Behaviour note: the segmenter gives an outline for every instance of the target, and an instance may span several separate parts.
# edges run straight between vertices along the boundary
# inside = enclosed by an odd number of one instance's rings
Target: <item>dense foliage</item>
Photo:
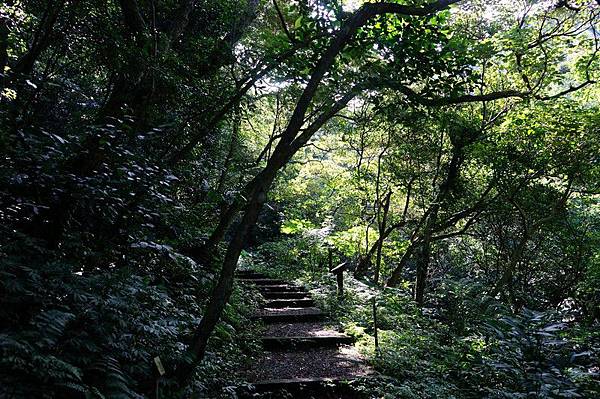
[[[256,348],[256,331],[249,317],[257,302],[254,292],[238,288],[232,280],[238,262],[271,275],[298,279],[319,293],[322,305],[350,331],[377,370],[388,376],[360,387],[374,397],[439,398],[600,397],[600,89],[600,7],[596,0],[495,2],[478,1],[206,0],[117,0],[7,0],[0,5],[0,397],[202,397],[234,395],[235,373]],[[336,296],[334,277],[327,272],[330,261],[348,265],[346,296]],[[379,317],[374,328],[372,302]]]

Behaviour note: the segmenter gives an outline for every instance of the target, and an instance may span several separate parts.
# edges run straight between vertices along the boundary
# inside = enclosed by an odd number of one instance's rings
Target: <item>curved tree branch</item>
[[[295,43],[297,41],[296,40],[289,30],[282,12],[277,2],[277,0],[273,0],[273,3],[277,13],[279,19],[285,34],[287,36],[291,43]]]

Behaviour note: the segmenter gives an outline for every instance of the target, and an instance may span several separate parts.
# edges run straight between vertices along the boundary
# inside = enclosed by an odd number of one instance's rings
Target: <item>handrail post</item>
[[[340,264],[334,268],[330,270],[331,272],[332,273],[336,275],[337,288],[337,292],[338,300],[342,300],[344,295],[343,274],[344,270],[346,270],[349,262],[345,262]]]
[[[379,356],[379,344],[378,333],[378,329],[377,308],[376,297],[375,294],[372,298],[373,323],[374,333],[375,356]]]

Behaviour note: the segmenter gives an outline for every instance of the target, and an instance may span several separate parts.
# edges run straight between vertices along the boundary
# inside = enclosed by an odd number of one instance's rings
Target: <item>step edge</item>
[[[311,383],[321,383],[325,382],[329,383],[333,382],[333,383],[353,380],[361,378],[370,377],[372,378],[377,376],[376,373],[366,373],[362,374],[355,374],[350,376],[340,377],[315,377],[301,378],[283,379],[261,380],[263,381],[250,382],[247,384],[252,385],[257,385],[261,386],[270,385],[279,385]]]
[[[320,313],[314,312],[316,313],[291,314],[287,313],[280,314],[282,313],[269,314],[255,315],[252,316],[261,317],[280,317],[289,316],[293,317],[304,316],[323,316],[326,314],[323,312],[318,312]]]
[[[292,302],[305,301],[309,301],[314,302],[314,299],[310,298],[283,298],[279,299],[269,299],[268,302],[273,302],[277,301],[282,302],[280,301],[287,302]]]
[[[295,340],[300,341],[338,340],[346,342],[354,342],[355,340],[353,337],[345,335],[328,335],[326,336],[283,336],[285,337],[269,336],[263,337],[260,339],[264,342],[265,341],[276,341],[278,342]]]

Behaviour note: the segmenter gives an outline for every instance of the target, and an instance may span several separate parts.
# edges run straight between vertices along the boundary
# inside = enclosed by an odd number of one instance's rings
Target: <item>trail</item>
[[[246,371],[245,375],[254,393],[270,393],[275,397],[281,397],[283,390],[299,398],[352,398],[360,396],[349,388],[347,382],[372,374],[372,370],[367,366],[352,344],[354,339],[331,325],[327,320],[326,314],[316,306],[310,294],[304,288],[282,280],[272,279],[263,274],[252,271],[241,271],[237,273],[241,282],[255,285],[265,299],[265,306],[256,312],[255,317],[262,319],[266,327],[262,338],[263,352]]]

